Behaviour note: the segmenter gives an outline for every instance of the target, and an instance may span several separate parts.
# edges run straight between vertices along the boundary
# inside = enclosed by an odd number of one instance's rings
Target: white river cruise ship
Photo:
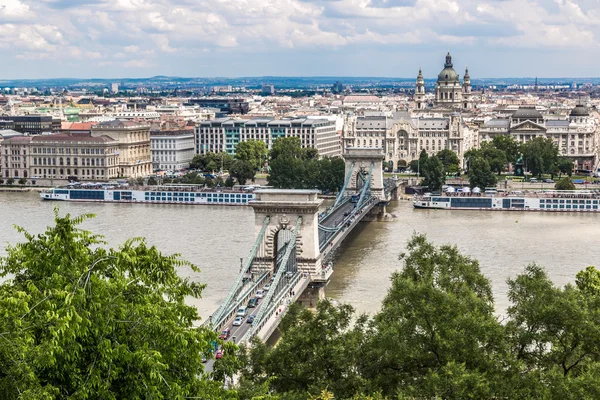
[[[218,188],[214,189],[207,189],[197,185],[181,185],[177,184],[157,186],[137,187],[84,184],[80,185],[71,185],[64,187],[54,188],[40,193],[41,198],[45,200],[91,202],[145,203],[164,204],[211,205],[219,205],[242,206],[255,199],[252,187],[237,189]]]
[[[414,208],[429,209],[470,210],[524,211],[565,212],[599,212],[600,191],[596,190],[586,191],[587,190],[564,191],[549,190],[543,191],[510,192],[490,191],[486,190],[485,193],[458,193],[436,194],[429,193],[414,196],[413,204]]]

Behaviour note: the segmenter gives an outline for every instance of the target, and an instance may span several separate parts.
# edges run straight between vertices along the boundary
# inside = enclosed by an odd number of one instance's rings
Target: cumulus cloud
[[[4,56],[14,60],[6,73],[18,73],[30,59],[47,60],[46,74],[57,75],[66,69],[74,74],[81,70],[117,75],[123,66],[132,71],[139,67],[160,74],[165,70],[184,75],[220,75],[224,71],[232,75],[291,74],[336,74],[338,66],[332,59],[345,60],[344,70],[354,74],[412,76],[419,65],[430,66],[432,76],[449,47],[474,68],[489,68],[491,76],[497,67],[487,55],[494,53],[506,60],[525,51],[534,54],[556,54],[557,66],[564,65],[564,52],[584,51],[597,57],[600,31],[600,4],[595,0],[262,0],[0,0],[0,47]]]

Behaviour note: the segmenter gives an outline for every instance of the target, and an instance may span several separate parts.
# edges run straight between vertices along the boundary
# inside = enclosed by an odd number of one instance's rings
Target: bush
[[[26,183],[26,179],[24,178],[20,178],[18,182],[21,185],[25,185]]]
[[[555,184],[555,189],[558,190],[575,190],[575,186],[570,177],[565,177],[561,179]]]
[[[12,185],[14,184],[14,180],[13,178],[9,178],[8,180],[7,178],[7,183],[8,185]]]

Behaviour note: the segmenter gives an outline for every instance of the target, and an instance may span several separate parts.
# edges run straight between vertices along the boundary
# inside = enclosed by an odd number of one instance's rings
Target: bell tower
[[[421,68],[420,67],[419,72],[417,78],[415,89],[414,100],[416,104],[416,109],[421,109],[425,108],[424,101],[425,90],[424,81]]]

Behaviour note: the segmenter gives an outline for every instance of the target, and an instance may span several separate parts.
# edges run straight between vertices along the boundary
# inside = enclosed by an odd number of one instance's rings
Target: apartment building
[[[264,141],[268,148],[272,147],[274,141],[281,137],[295,136],[300,138],[302,147],[315,147],[321,156],[341,156],[341,146],[340,137],[337,132],[335,122],[325,119],[307,118],[285,119],[252,119],[248,120],[238,119],[222,118],[209,121],[203,121],[195,128],[196,142],[196,153],[203,154],[210,152],[226,152],[233,155],[238,143],[249,140],[259,140]]]

